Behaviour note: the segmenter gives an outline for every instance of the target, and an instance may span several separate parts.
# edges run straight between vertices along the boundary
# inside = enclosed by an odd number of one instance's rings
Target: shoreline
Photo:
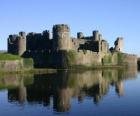
[[[26,74],[24,73],[29,74],[33,74],[31,73],[36,74],[44,74],[57,73],[59,71],[81,71],[94,70],[98,70],[113,69],[123,69],[121,70],[126,69],[128,68],[124,66],[117,66],[111,65],[113,66],[108,65],[110,66],[95,66],[91,67],[83,66],[72,66],[68,68],[36,68],[28,70],[24,69],[25,70],[15,71],[0,71],[0,75],[13,74]]]

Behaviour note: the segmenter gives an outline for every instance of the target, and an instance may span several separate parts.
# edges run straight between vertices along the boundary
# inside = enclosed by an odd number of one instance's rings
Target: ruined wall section
[[[124,47],[123,43],[124,45],[123,38],[122,37],[118,37],[114,43],[115,47],[115,51],[122,52],[123,50],[123,45]]]
[[[77,38],[80,39],[84,39],[84,34],[82,32],[78,32],[77,34]]]
[[[8,53],[14,54],[17,55],[18,53],[18,35],[9,35],[8,40],[7,38],[8,48]]]

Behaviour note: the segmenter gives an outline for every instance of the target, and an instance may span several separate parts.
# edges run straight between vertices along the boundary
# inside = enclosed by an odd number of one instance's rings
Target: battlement
[[[53,32],[69,32],[70,30],[69,26],[65,24],[56,24],[58,25],[54,25],[53,28]]]
[[[26,37],[26,33],[24,32],[19,32],[19,36],[27,38]]]
[[[44,32],[42,33],[44,38],[49,39],[50,39],[50,31],[48,30],[44,30],[46,31],[42,31]]]
[[[14,34],[16,35],[9,35],[8,41],[10,45],[11,44],[17,40],[18,36],[19,35]]]

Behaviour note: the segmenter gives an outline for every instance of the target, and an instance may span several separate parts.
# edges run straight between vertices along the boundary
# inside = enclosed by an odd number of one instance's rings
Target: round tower
[[[68,25],[62,24],[58,24],[60,25],[54,25],[53,28],[53,49],[58,51],[59,50],[70,50],[71,48],[72,42],[70,38],[70,27],[69,29]]]
[[[19,32],[18,45],[18,55],[22,56],[23,54],[26,50],[26,36],[25,32]]]
[[[95,30],[97,31],[93,31],[93,38],[95,41],[99,41],[100,40],[100,36],[99,31]]]

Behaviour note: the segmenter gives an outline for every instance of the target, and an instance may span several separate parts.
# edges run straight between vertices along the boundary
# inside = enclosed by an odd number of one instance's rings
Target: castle
[[[12,53],[13,54],[22,56],[23,55],[25,51],[39,51],[37,52],[44,51],[49,51],[70,50],[77,50],[75,51],[82,50],[89,50],[93,52],[100,52],[105,53],[109,52],[109,45],[106,40],[103,39],[101,34],[97,31],[93,31],[93,32],[92,36],[89,36],[85,37],[82,32],[78,32],[77,34],[77,38],[71,38],[70,35],[70,27],[69,29],[68,25],[60,24],[62,25],[55,25],[53,28],[53,37],[51,40],[50,36],[50,32],[47,30],[42,33],[34,33],[32,32],[26,35],[25,32],[19,32],[19,35],[9,35],[8,42],[8,53]],[[122,51],[123,44],[123,39],[122,37],[118,37],[114,44],[115,44],[114,50],[118,51]]]
[[[40,67],[54,66],[57,67],[59,66],[66,67],[69,65],[71,66],[82,65],[86,66],[107,65],[117,65],[121,62],[119,58],[120,53],[122,53],[123,49],[123,39],[122,37],[118,37],[116,41],[114,43],[114,47],[109,48],[109,45],[107,41],[103,39],[102,35],[97,30],[93,31],[92,35],[90,36],[84,36],[83,32],[78,32],[77,34],[77,38],[72,38],[70,35],[70,29],[68,25],[64,24],[57,24],[59,25],[54,25],[52,31],[53,31],[52,38],[50,38],[50,33],[48,30],[44,31],[41,33],[34,33],[32,32],[26,35],[25,32],[19,32],[19,35],[9,35],[8,42],[8,53],[14,54],[17,55],[24,57],[30,57],[34,59],[35,66]],[[123,54],[123,58],[129,57],[130,61],[130,62],[127,63],[133,65],[131,64],[137,65],[135,64],[137,61],[137,57],[134,55]],[[127,61],[126,59],[125,62]]]

